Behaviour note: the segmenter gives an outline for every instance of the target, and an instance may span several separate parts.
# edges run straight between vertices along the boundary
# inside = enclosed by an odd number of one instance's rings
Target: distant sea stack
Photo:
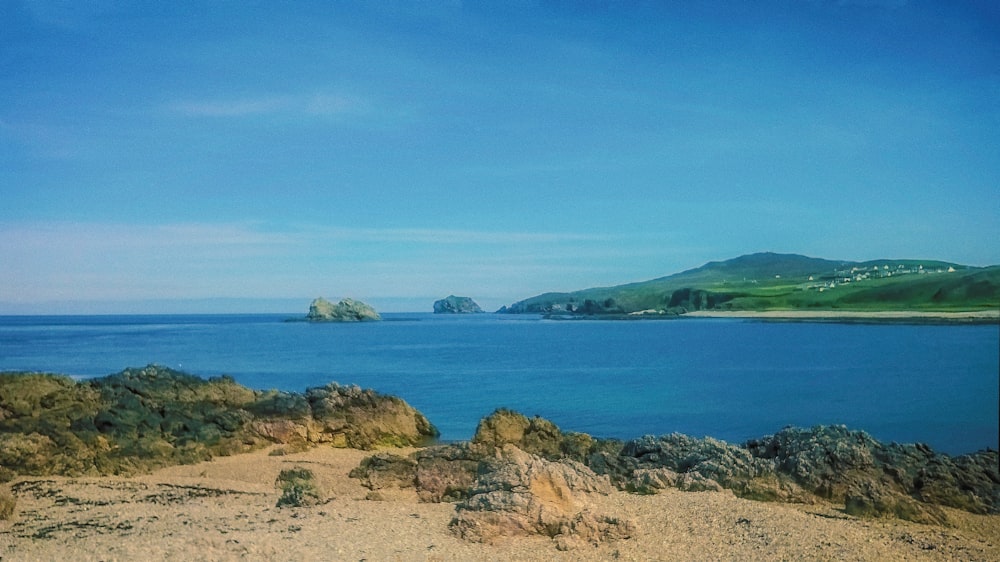
[[[346,322],[377,321],[382,320],[381,316],[370,306],[362,302],[346,298],[335,305],[321,297],[314,299],[310,305],[306,320],[312,322]]]
[[[482,313],[484,312],[476,302],[468,297],[461,297],[450,295],[448,297],[434,302],[433,309],[435,314],[452,314],[475,313]]]

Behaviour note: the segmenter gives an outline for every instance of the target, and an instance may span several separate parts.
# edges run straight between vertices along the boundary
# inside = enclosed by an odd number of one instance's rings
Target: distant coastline
[[[936,311],[861,311],[839,310],[777,310],[755,311],[732,311],[704,310],[687,312],[681,317],[716,318],[737,318],[787,320],[871,321],[937,321],[965,323],[970,322],[979,323],[996,322],[1000,321],[1000,310],[989,310],[952,312]]]

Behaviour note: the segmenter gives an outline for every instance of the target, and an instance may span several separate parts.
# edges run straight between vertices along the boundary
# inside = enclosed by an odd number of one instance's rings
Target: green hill
[[[719,262],[710,262],[698,268],[647,281],[610,287],[599,287],[564,293],[545,293],[502,308],[497,312],[570,315],[620,315],[646,311],[650,314],[681,314],[695,310],[858,310],[957,311],[995,309],[1000,307],[1000,266],[981,268],[933,260],[876,260],[861,262],[827,260],[792,254],[758,253]]]

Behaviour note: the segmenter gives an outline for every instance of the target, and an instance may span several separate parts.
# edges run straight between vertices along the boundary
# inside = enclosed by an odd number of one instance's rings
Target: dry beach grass
[[[982,516],[948,509],[951,526],[922,525],[893,519],[858,519],[844,514],[840,506],[829,504],[799,505],[757,502],[737,498],[729,492],[683,492],[671,489],[655,495],[637,495],[620,492],[589,498],[597,509],[635,522],[633,537],[562,551],[547,537],[504,539],[493,545],[466,542],[448,529],[455,512],[453,503],[420,503],[412,490],[382,491],[376,500],[357,480],[346,476],[371,452],[321,447],[295,454],[273,455],[266,450],[195,464],[165,468],[148,475],[126,478],[21,477],[8,485],[17,497],[17,513],[11,521],[0,521],[0,560],[396,560],[1000,560],[1000,516]],[[281,493],[274,485],[280,471],[296,467],[311,469],[325,495],[320,504],[307,507],[275,507]]]

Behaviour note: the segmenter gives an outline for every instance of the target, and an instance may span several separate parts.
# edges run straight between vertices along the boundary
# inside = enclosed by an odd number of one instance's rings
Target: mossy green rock
[[[648,495],[669,487],[689,491],[729,489],[738,496],[752,500],[813,503],[822,500],[843,502],[847,513],[860,516],[888,516],[924,523],[947,523],[946,506],[980,514],[1000,514],[1000,454],[991,449],[956,457],[937,453],[924,444],[883,444],[866,433],[841,426],[788,427],[772,435],[737,445],[710,438],[694,438],[678,433],[657,437],[647,436],[625,442],[597,439],[585,434],[564,432],[550,421],[501,408],[481,421],[472,442],[425,448],[407,457],[385,456],[365,462],[352,474],[373,489],[393,484],[400,487],[414,486],[424,501],[451,501],[467,497],[474,482],[496,459],[505,446],[512,445],[528,454],[551,461],[570,459],[584,464],[599,475],[606,475],[620,489]]]
[[[224,376],[207,380],[167,368],[152,365],[139,369],[130,369],[105,377],[77,382],[60,375],[0,373],[0,475],[7,481],[15,474],[36,475],[54,474],[75,475],[130,474],[170,465],[195,462],[256,449],[274,443],[292,443],[303,446],[319,444],[367,449],[390,445],[416,445],[438,434],[425,417],[401,400],[369,390],[332,384],[302,394],[253,391]]]

